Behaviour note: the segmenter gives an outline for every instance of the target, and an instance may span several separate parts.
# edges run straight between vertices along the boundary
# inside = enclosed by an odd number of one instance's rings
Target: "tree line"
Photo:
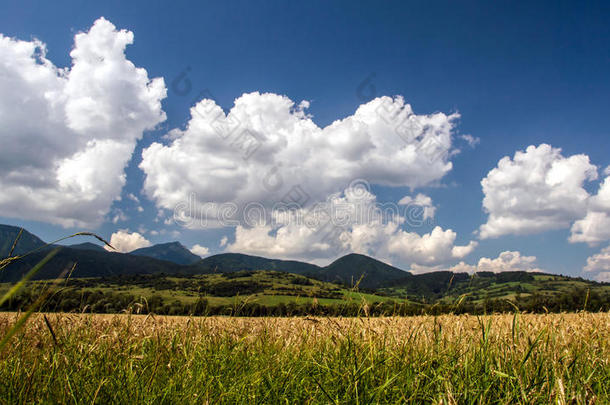
[[[536,293],[526,296],[521,296],[513,301],[502,299],[486,299],[476,302],[459,300],[455,303],[441,303],[427,304],[389,300],[382,302],[369,303],[350,301],[332,304],[320,304],[314,301],[304,304],[292,302],[267,305],[251,302],[242,302],[237,300],[234,304],[213,305],[203,296],[198,297],[194,302],[186,303],[176,299],[167,299],[158,294],[154,294],[148,297],[138,297],[130,293],[113,291],[64,289],[49,295],[36,310],[46,312],[125,313],[204,316],[220,315],[243,316],[382,316],[437,315],[449,313],[460,314],[478,314],[512,312],[516,310],[533,313],[587,311],[610,311],[610,295],[584,289],[577,289],[567,292],[550,295]],[[41,293],[33,289],[25,289],[2,304],[0,310],[7,311],[25,311],[37,301]]]

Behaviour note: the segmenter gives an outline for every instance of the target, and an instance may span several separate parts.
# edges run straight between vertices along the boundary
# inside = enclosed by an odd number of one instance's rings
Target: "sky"
[[[0,223],[22,226],[48,241],[82,230],[98,232],[121,251],[176,240],[202,256],[230,251],[326,264],[347,252],[367,254],[413,272],[440,271],[542,271],[610,281],[610,182],[607,108],[610,91],[610,4],[602,2],[382,2],[182,2],[112,2],[97,3],[4,1],[0,6],[0,188]]]

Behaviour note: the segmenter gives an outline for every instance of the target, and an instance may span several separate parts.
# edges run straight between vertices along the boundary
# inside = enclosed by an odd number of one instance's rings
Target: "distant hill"
[[[357,254],[349,254],[338,259],[329,265],[323,268],[317,275],[322,280],[353,286],[357,284],[362,288],[373,289],[386,285],[395,280],[402,279],[413,279],[413,276],[407,272],[377,260],[365,255]]]
[[[535,294],[547,296],[554,296],[582,291],[584,295],[590,294],[591,298],[597,295],[610,296],[610,283],[600,283],[580,278],[551,274],[516,271],[496,273],[488,272],[481,272],[470,275],[465,273],[455,273],[444,271],[421,274],[397,280],[390,286],[377,289],[379,293],[418,301],[454,303],[462,300],[466,302],[481,302],[494,299],[513,300],[519,297],[529,297]]]
[[[178,242],[171,242],[169,243],[159,244],[149,247],[137,249],[129,253],[130,255],[144,256],[167,261],[183,265],[193,264],[201,261],[201,257],[194,254],[180,243]]]
[[[204,259],[197,263],[194,267],[198,273],[212,273],[216,272],[223,273],[234,272],[244,270],[272,270],[314,276],[320,273],[322,268],[316,265],[298,261],[269,259],[261,257],[235,253],[225,253],[211,256]]]
[[[7,225],[0,225],[0,258],[4,258],[8,256],[14,243],[18,236],[21,228]],[[14,250],[12,255],[19,255],[44,246],[46,244],[42,240],[24,229]]]
[[[131,310],[176,315],[224,315],[231,314],[249,316],[283,315],[288,316],[309,314],[312,310],[321,315],[357,315],[364,301],[379,311],[381,304],[386,303],[384,311],[392,311],[397,304],[407,304],[408,300],[353,291],[334,284],[285,272],[252,270],[237,272],[194,275],[137,274],[95,278],[71,278],[62,283],[62,288],[44,303],[43,311],[118,313]],[[47,280],[36,280],[26,283],[23,293],[0,306],[1,311],[27,310],[31,299]],[[0,296],[13,286],[9,283],[0,283]],[[424,306],[418,304],[409,305],[411,311],[417,311]]]
[[[186,266],[181,265],[148,257],[119,253],[67,247],[61,247],[60,251],[33,277],[37,279],[47,279],[56,278],[66,269],[70,269],[76,264],[75,270],[70,277],[105,277],[121,275],[148,274],[163,273],[167,274],[186,273]],[[48,249],[25,256],[11,264],[0,273],[0,282],[12,282],[20,280],[24,274],[49,253]]]
[[[84,243],[69,245],[68,247],[72,249],[83,250],[90,250],[100,252],[107,252],[104,248],[99,245],[89,242],[84,242]]]
[[[433,272],[414,275],[410,274],[407,276],[393,280],[393,282],[384,284],[380,286],[383,291],[396,292],[400,295],[405,295],[423,297],[433,297],[444,294],[453,287],[454,288],[459,283],[468,281],[473,277],[466,273],[455,273],[448,271],[437,271]]]
[[[56,277],[69,263],[78,262],[77,271],[78,277],[102,277],[110,275],[164,272],[168,274],[180,273],[193,274],[228,273],[246,270],[270,270],[304,275],[326,281],[352,286],[359,281],[360,288],[373,289],[391,284],[394,280],[412,277],[409,273],[364,255],[350,254],[339,259],[325,267],[299,261],[272,259],[236,253],[218,254],[202,259],[177,242],[161,244],[133,251],[126,255],[106,251],[98,245],[87,242],[63,248],[62,252],[39,273],[36,278]],[[21,274],[44,256],[43,251],[9,267],[14,276],[2,275],[4,281],[17,279],[17,274]],[[25,230],[17,252],[25,252],[44,245],[43,241]],[[20,228],[3,226],[5,233],[0,235],[0,245],[8,251]],[[145,257],[150,260],[138,260]]]
[[[349,254],[324,267],[293,260],[280,260],[235,253],[220,254],[201,259],[177,242],[158,245],[125,254],[106,251],[98,245],[87,242],[65,247],[33,278],[38,279],[55,278],[65,270],[77,264],[71,278],[94,278],[142,275],[180,275],[184,277],[217,273],[228,275],[230,273],[268,271],[297,274],[322,281],[351,286],[357,285],[363,290],[374,290],[376,294],[423,303],[450,303],[462,300],[472,303],[493,299],[507,300],[517,297],[534,297],[538,294],[546,295],[567,294],[571,291],[590,290],[592,299],[610,294],[610,285],[597,283],[579,278],[537,273],[516,272],[467,274],[442,271],[415,275],[370,257],[359,254]],[[50,248],[46,248],[22,258],[6,267],[0,274],[0,282],[13,282],[18,280],[47,254]],[[0,224],[0,256],[7,256],[21,228]],[[24,230],[15,250],[15,254],[22,254],[44,246],[46,242]]]
[[[272,259],[235,253],[226,253],[208,257],[195,265],[198,273],[211,273],[215,272],[224,273],[245,270],[271,270],[306,275],[324,281],[353,286],[360,280],[359,287],[371,289],[387,285],[394,280],[400,279],[410,276],[410,273],[404,271],[367,256],[358,254],[349,254],[324,267],[298,261]]]

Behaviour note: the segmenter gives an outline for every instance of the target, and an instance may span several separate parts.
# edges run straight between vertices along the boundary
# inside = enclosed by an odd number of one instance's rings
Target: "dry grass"
[[[610,313],[574,313],[570,314],[469,316],[462,315],[374,318],[237,318],[219,317],[197,318],[179,317],[58,314],[34,315],[26,326],[15,335],[0,355],[0,399],[6,403],[42,401],[63,402],[156,402],[168,403],[183,402],[259,403],[297,402],[380,403],[396,402],[467,403],[605,403],[609,401],[610,377]],[[17,314],[0,314],[0,330],[3,336],[17,320]]]

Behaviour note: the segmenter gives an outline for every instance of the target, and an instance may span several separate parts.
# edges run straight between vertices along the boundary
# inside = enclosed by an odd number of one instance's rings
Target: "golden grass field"
[[[105,403],[407,403],[604,403],[610,402],[610,313],[582,313],[536,315],[530,314],[478,316],[458,315],[365,318],[278,318],[180,317],[133,315],[37,314],[13,337],[0,355],[0,401],[4,403],[48,402]],[[17,321],[17,313],[2,313],[0,317],[0,331],[4,334]]]

